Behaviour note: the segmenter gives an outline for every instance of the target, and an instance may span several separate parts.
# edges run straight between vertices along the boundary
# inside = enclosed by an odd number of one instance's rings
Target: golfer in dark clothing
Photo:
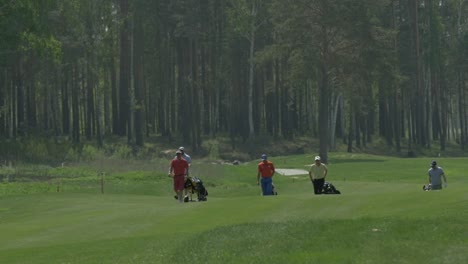
[[[323,190],[323,186],[325,182],[325,179],[327,175],[328,171],[328,169],[326,165],[321,163],[321,159],[320,156],[316,156],[315,159],[315,164],[312,165],[309,171],[309,176],[311,180],[314,187],[314,192],[317,196],[317,194],[321,194]]]
[[[445,182],[444,187],[447,188],[447,181],[446,177],[442,168],[437,166],[437,162],[435,160],[431,162],[431,168],[428,170],[429,182],[431,185],[431,189],[434,190],[438,190],[442,189],[442,176]]]

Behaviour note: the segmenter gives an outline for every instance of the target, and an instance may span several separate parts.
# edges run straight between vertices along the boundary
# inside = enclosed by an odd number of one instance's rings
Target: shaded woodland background
[[[125,138],[128,145],[135,149],[143,146],[152,135],[168,141],[178,138],[195,153],[201,150],[203,141],[221,137],[230,139],[233,147],[239,142],[252,142],[265,136],[280,140],[294,141],[299,137],[315,138],[319,144],[319,153],[326,162],[328,152],[343,144],[351,151],[355,147],[364,147],[376,138],[384,139],[386,145],[400,152],[404,149],[410,156],[414,148],[432,148],[436,143],[443,152],[450,142],[465,151],[468,141],[467,107],[468,71],[468,0],[133,0],[0,0],[0,140],[3,145],[1,155],[6,157],[21,144],[23,152],[33,149],[35,143],[27,143],[39,138],[74,144],[93,141],[101,149],[109,138]]]

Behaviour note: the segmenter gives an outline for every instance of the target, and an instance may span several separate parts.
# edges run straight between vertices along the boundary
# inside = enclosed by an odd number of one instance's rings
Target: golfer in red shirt
[[[182,153],[179,149],[176,153],[176,157],[171,161],[171,163],[168,175],[169,177],[173,176],[174,187],[174,191],[176,192],[178,199],[179,203],[183,203],[183,193],[185,182],[185,176],[187,175],[188,167],[188,162],[184,159],[182,157]]]
[[[272,178],[275,172],[275,168],[273,163],[271,161],[267,160],[267,157],[264,153],[261,157],[262,161],[258,164],[257,183],[258,186],[260,183],[260,176],[261,178],[261,183],[262,191],[263,195],[273,195],[272,184]]]

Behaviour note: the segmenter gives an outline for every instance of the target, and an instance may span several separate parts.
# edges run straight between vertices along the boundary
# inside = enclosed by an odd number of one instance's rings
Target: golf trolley
[[[325,182],[323,186],[322,193],[325,194],[341,194],[341,192],[335,188],[335,187],[332,183],[328,182]]]
[[[185,182],[185,193],[184,202],[194,201],[192,198],[192,195],[195,194],[197,195],[197,199],[196,201],[207,201],[208,192],[205,187],[201,179],[200,179],[196,177],[188,177]]]

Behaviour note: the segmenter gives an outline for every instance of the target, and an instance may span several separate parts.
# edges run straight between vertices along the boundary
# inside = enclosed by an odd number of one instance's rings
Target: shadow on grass
[[[257,223],[234,225],[214,228],[191,238],[177,248],[176,252],[183,252],[184,254],[172,254],[168,261],[172,263],[198,262],[209,263],[382,263],[396,252],[403,252],[391,263],[422,263],[426,262],[437,263],[438,261],[431,262],[423,247],[414,245],[435,246],[442,249],[446,249],[454,237],[460,239],[464,236],[459,232],[463,219],[454,219],[453,223],[455,227],[451,227],[442,235],[436,237],[431,234],[433,228],[438,226],[440,219],[436,218],[428,221],[421,217],[412,220],[393,218],[360,218],[356,220],[331,220],[286,221],[278,223]],[[448,263],[454,263],[467,257],[466,251],[455,250]],[[388,238],[395,242],[389,246]],[[262,243],[258,243],[258,238],[262,238]]]

